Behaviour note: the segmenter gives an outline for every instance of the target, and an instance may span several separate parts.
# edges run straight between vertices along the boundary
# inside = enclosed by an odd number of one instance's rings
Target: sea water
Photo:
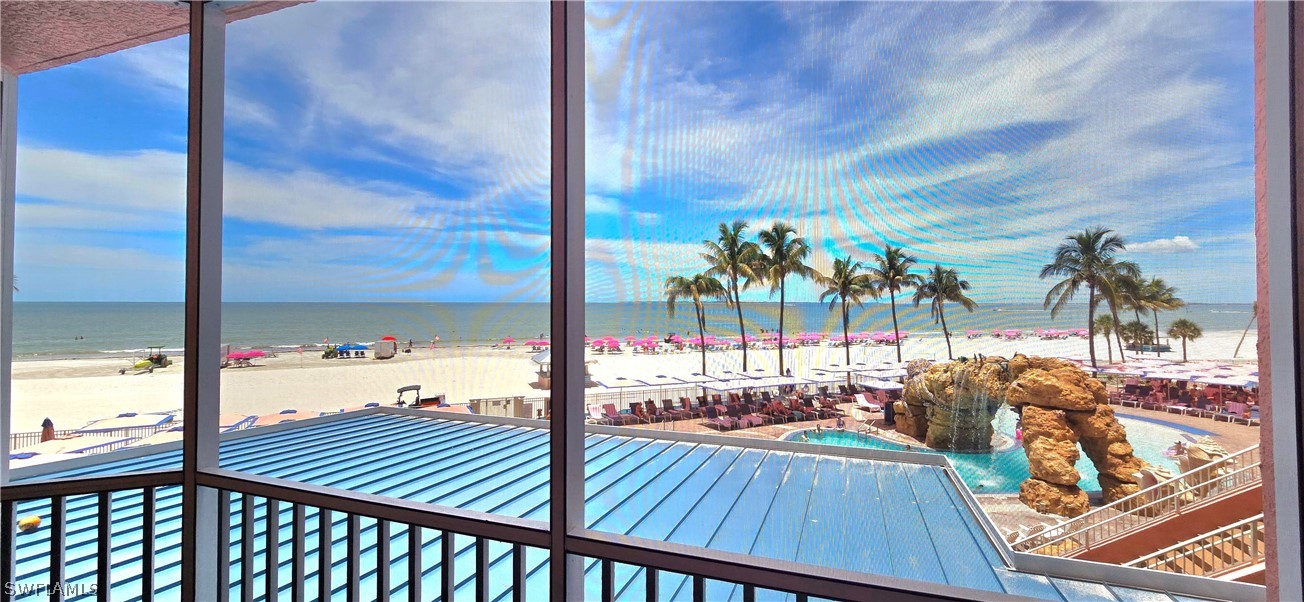
[[[524,340],[547,338],[550,320],[548,303],[236,303],[223,303],[222,341],[233,346],[278,349],[351,342],[370,343],[388,334],[424,347],[438,336],[441,345],[490,345],[508,337]],[[183,303],[47,302],[15,302],[13,312],[13,346],[16,359],[131,356],[155,345],[175,354],[182,348],[184,320]],[[691,303],[680,304],[673,319],[662,302],[585,305],[585,332],[592,336],[697,336]],[[1086,327],[1086,306],[1070,305],[1054,318],[1038,304],[981,305],[973,314],[953,306],[946,314],[951,334],[963,336],[965,330],[1021,329],[1030,332],[1039,328],[1074,329]],[[1160,314],[1161,332],[1173,319],[1184,318],[1194,321],[1207,332],[1244,330],[1250,318],[1250,304],[1199,304]],[[784,332],[841,333],[840,313],[821,303],[788,303],[784,312]],[[885,302],[852,309],[851,332],[892,330],[890,305]],[[779,303],[759,302],[742,305],[749,334],[778,330]],[[896,309],[901,330],[914,333],[941,332],[926,308],[900,302]],[[707,305],[707,333],[719,336],[737,336],[736,310],[718,303]],[[1133,319],[1130,312],[1121,316],[1126,321]],[[1148,325],[1153,318],[1141,316]]]

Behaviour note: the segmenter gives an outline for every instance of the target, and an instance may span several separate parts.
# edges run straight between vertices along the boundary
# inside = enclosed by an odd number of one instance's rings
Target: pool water
[[[910,450],[927,453],[937,453],[947,456],[963,480],[975,494],[1017,493],[1021,482],[1029,477],[1029,463],[1023,448],[1021,444],[991,453],[963,453],[932,450],[921,446],[911,446]],[[1135,454],[1146,462],[1165,468],[1176,470],[1178,466],[1163,453],[1177,440],[1190,441],[1194,432],[1172,424],[1138,420],[1120,416],[1119,421],[1124,427]],[[907,446],[890,441],[849,431],[826,430],[819,434],[808,429],[788,434],[785,440],[799,440],[803,432],[808,438],[808,442],[818,444],[890,450],[905,450]],[[1095,467],[1083,452],[1075,466],[1082,476],[1078,486],[1089,492],[1100,491]],[[996,430],[1013,440],[1015,428],[1015,415],[1009,411],[1001,411],[995,422]]]

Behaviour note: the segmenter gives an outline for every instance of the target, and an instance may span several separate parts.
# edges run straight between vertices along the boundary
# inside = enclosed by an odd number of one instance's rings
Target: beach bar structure
[[[1264,506],[1273,535],[1267,586],[1028,554],[1013,550],[982,512],[944,455],[853,448],[817,449],[792,442],[583,424],[586,375],[584,356],[585,5],[558,1],[548,5],[550,159],[550,421],[539,421],[389,406],[221,432],[222,210],[226,27],[235,20],[306,8],[294,2],[184,1],[67,2],[32,0],[0,3],[0,413],[10,428],[17,101],[24,75],[183,34],[188,37],[185,334],[181,440],[11,469],[8,431],[0,436],[0,583],[95,585],[98,600],[708,600],[1227,600],[1304,599],[1301,585],[1297,408],[1298,362],[1293,345],[1276,344],[1262,385],[1280,400],[1263,427],[1274,489]],[[1304,46],[1292,37],[1304,28],[1304,12],[1284,2],[1257,5],[1256,35],[1262,55],[1258,117],[1263,153],[1274,167],[1263,176],[1260,258],[1275,285],[1259,299],[1273,341],[1294,341],[1300,305],[1293,296],[1303,251],[1292,220],[1304,212],[1293,192],[1292,169],[1304,146],[1293,137],[1294,103],[1304,96],[1288,53]],[[358,27],[357,48],[366,48],[365,27]]]

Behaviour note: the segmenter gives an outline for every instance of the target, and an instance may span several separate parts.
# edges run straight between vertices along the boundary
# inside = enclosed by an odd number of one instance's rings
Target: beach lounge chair
[[[636,424],[650,424],[654,422],[653,417],[648,414],[645,410],[644,404],[641,402],[633,402],[629,404],[630,411],[629,415],[634,418]]]
[[[601,407],[597,405],[589,405],[587,422],[607,425],[612,424],[611,420],[605,416]]]
[[[614,425],[618,424],[622,426],[638,422],[638,419],[628,414],[622,414],[615,408],[614,404],[607,403],[602,406],[604,416]]]
[[[677,420],[689,418],[692,416],[691,410],[684,409],[675,407],[673,400],[669,399],[662,399],[662,411],[673,420]]]
[[[726,411],[727,415],[737,421],[740,426],[744,428],[750,428],[756,426],[761,426],[765,422],[758,416],[750,413],[750,409],[741,404],[732,404],[728,406]]]
[[[859,393],[855,396],[856,400],[856,407],[862,411],[871,413],[880,412],[884,409],[880,404],[872,402],[867,394]]]
[[[680,408],[685,411],[687,416],[691,418],[694,417],[698,417],[702,415],[702,411],[700,407],[693,407],[691,399],[685,396],[680,398]]]
[[[721,415],[715,406],[707,406],[704,410],[704,421],[707,426],[712,426],[722,431],[734,429],[738,427],[738,423],[734,418]]]
[[[803,396],[801,402],[808,414],[810,414],[817,418],[825,418],[832,417],[834,413],[826,408],[820,407],[816,407],[814,402],[810,396]]]
[[[648,415],[650,415],[653,420],[663,422],[672,420],[678,417],[668,411],[663,410],[651,399],[647,399],[644,403],[644,405]]]
[[[797,398],[791,398],[786,401],[786,406],[790,411],[794,420],[801,421],[816,418],[815,414],[801,404]]]

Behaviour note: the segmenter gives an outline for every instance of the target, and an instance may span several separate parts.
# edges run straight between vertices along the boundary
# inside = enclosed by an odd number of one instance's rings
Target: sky
[[[659,301],[665,277],[704,270],[698,252],[720,222],[745,219],[755,232],[779,220],[791,222],[813,247],[811,266],[827,273],[835,256],[867,260],[887,244],[905,247],[925,267],[939,262],[960,271],[980,303],[1039,303],[1050,285],[1036,274],[1065,236],[1092,226],[1112,227],[1129,243],[1124,256],[1175,287],[1186,301],[1248,303],[1254,296],[1253,179],[1253,53],[1250,3],[889,3],[589,3],[586,33],[586,287],[590,302]],[[228,30],[224,204],[224,299],[231,301],[547,301],[550,171],[547,4],[318,2],[231,24]],[[16,300],[180,301],[184,285],[186,38],[176,38],[19,78]],[[789,285],[789,300],[815,301],[822,289],[809,281]],[[745,292],[747,300],[769,299],[768,289]]]

